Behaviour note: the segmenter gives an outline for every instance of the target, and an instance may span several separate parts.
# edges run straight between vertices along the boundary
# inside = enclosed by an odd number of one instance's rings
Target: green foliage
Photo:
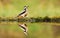
[[[50,18],[47,16],[43,17],[45,18],[40,17],[34,18],[35,17],[25,18],[19,18],[21,19],[15,18],[11,18],[13,17],[6,18],[0,17],[0,23],[1,21],[5,21],[10,22],[8,21],[15,22],[13,21],[22,22],[32,22],[30,23],[37,22],[55,22],[59,23],[60,22],[60,18]]]

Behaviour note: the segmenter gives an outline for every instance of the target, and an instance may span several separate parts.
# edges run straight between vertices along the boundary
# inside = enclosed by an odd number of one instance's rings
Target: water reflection
[[[60,38],[60,25],[55,25],[51,26],[54,28],[52,28],[53,32],[53,37],[56,38]]]
[[[28,27],[27,29],[27,24],[23,23],[20,23],[18,24],[19,26],[23,31],[25,35],[27,35]]]
[[[0,38],[25,38],[27,36],[27,38],[60,38],[60,24],[58,25],[58,24],[52,23],[52,24],[51,23],[22,23],[20,22],[19,24],[18,22],[8,22],[8,23],[7,22],[2,22],[0,23]],[[28,33],[30,34],[28,35]],[[28,29],[29,28],[29,29]],[[28,35],[28,36],[27,35]]]
[[[19,27],[17,22],[1,22],[0,25],[0,38],[25,38],[25,35],[24,34]]]

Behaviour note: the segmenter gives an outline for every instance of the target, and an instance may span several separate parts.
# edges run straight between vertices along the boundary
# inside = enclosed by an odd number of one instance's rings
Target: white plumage
[[[19,16],[26,17],[28,13],[27,11],[29,10],[27,10],[28,6],[24,6],[24,7],[23,11],[16,17],[21,17]]]

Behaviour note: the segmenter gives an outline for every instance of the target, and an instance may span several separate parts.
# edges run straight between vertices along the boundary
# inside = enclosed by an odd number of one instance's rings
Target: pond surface
[[[15,22],[0,22],[0,38],[60,38],[60,24],[58,23],[23,23],[27,25],[28,29],[28,36],[25,35],[22,29],[20,29],[19,24],[24,24],[20,22],[21,23]]]

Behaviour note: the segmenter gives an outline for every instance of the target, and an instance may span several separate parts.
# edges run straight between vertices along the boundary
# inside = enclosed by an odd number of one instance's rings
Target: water
[[[19,24],[24,24],[20,22],[21,23],[15,22],[0,22],[0,38],[60,38],[60,24],[56,23],[23,23],[27,25],[28,29],[28,36],[25,35],[23,30],[19,28]]]

